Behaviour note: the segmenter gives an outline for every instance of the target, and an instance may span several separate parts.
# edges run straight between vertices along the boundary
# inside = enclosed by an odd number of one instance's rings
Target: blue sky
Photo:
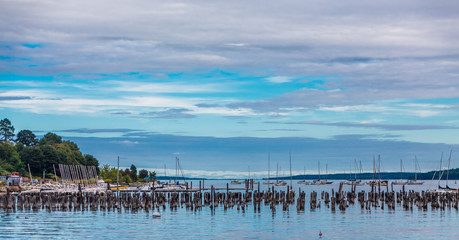
[[[366,171],[371,171],[373,155],[381,154],[386,171],[396,171],[401,158],[409,162],[417,155],[423,169],[429,170],[437,167],[441,153],[453,150],[453,166],[459,138],[459,57],[458,2],[446,0],[440,4],[429,1],[347,1],[343,3],[316,1],[292,1],[287,4],[274,1],[250,2],[177,1],[173,2],[149,1],[108,1],[68,3],[60,1],[38,2],[2,1],[0,11],[0,118],[10,118],[17,130],[30,129],[39,135],[51,131],[78,142],[83,152],[93,153],[102,164],[113,164],[119,154],[129,166],[132,162],[142,168],[163,168],[164,163],[173,167],[174,155],[179,156],[191,176],[241,177],[249,167],[261,176],[266,172],[267,153],[271,153],[275,162],[285,162],[290,150],[294,159],[294,168],[301,173],[304,165],[311,172],[316,172],[318,160],[328,165],[331,172],[347,171],[354,158],[361,159]]]

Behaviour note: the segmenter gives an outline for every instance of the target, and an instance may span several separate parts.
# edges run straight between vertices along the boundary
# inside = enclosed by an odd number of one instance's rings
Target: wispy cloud
[[[424,130],[448,129],[459,129],[459,127],[452,126],[434,125],[410,124],[387,124],[365,123],[361,123],[339,122],[334,122],[328,123],[316,121],[303,121],[299,122],[284,122],[284,124],[302,124],[311,125],[334,126],[342,127],[365,128],[375,128],[384,130],[397,131],[403,131]],[[277,122],[269,121],[266,123],[281,123]]]
[[[115,85],[115,87],[109,89],[110,91],[125,92],[157,93],[200,93],[213,92],[211,93],[220,92],[226,92],[231,90],[227,87],[222,87],[221,85],[213,84],[190,84],[183,82],[154,83],[144,82],[122,81],[107,81],[106,84],[109,85]]]
[[[22,96],[0,96],[0,101],[6,101],[21,100],[30,100],[31,98],[32,97]]]
[[[266,78],[267,81],[273,83],[287,83],[292,81],[291,78],[284,76],[274,76]]]
[[[66,133],[64,132],[83,133],[123,133],[136,132],[141,131],[143,130],[129,129],[96,129],[82,128],[80,128],[78,129],[57,130],[54,131],[58,132],[61,132]]]
[[[119,144],[129,146],[131,146],[137,145],[141,142],[137,141],[126,140],[123,140],[119,141],[112,141],[111,143]]]
[[[194,118],[195,116],[191,114],[188,114],[189,110],[182,108],[173,108],[169,109],[160,111],[150,112],[141,113],[141,117],[142,116],[150,118],[169,119],[183,119]]]

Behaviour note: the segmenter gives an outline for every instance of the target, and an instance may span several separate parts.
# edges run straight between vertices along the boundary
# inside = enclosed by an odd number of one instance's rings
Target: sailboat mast
[[[268,192],[270,188],[269,189],[270,179],[270,153],[268,153],[268,174],[267,183],[266,183],[268,186]]]
[[[350,161],[349,168],[349,180],[353,179],[352,178],[352,170],[351,163]]]
[[[292,185],[292,167],[291,156],[291,152],[289,153],[290,167],[290,187],[294,187]]]
[[[278,177],[279,167],[277,162],[276,171],[276,183],[278,183]]]
[[[304,168],[304,181],[306,182],[305,169],[305,165]]]
[[[375,156],[373,156],[373,174],[374,172],[373,177],[374,182],[376,179],[376,169]]]
[[[400,170],[401,178],[400,178],[402,181],[402,171],[403,173],[402,164],[402,159],[400,159],[400,166],[401,172]]]
[[[356,159],[354,159],[354,172],[355,174],[354,179],[357,180],[357,166]]]
[[[166,164],[164,164],[164,172],[165,174],[164,177],[165,182],[167,178],[166,165]],[[170,183],[170,180],[169,181]]]
[[[378,155],[378,170],[379,180],[381,180],[381,162],[380,155]]]
[[[450,152],[450,155],[448,161],[448,166],[447,175],[447,179],[446,186],[448,186],[449,174],[450,166],[450,162],[452,153],[452,149]]]
[[[178,173],[178,169],[177,156],[175,159],[176,163],[176,167],[175,171],[176,171],[174,183],[175,185],[177,182]]]
[[[443,152],[440,160],[440,165],[439,172],[440,170],[438,183],[440,186],[440,182],[444,171],[442,171],[442,160]]]
[[[320,161],[318,161],[318,172],[319,182],[320,180]]]

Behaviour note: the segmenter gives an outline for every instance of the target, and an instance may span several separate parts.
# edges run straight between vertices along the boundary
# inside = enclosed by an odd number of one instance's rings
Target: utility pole
[[[119,157],[118,155],[117,168],[117,192],[119,195]]]

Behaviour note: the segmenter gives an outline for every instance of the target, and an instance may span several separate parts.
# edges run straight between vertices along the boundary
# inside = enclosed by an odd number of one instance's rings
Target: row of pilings
[[[296,192],[287,186],[286,191],[271,189],[267,191],[254,191],[220,192],[211,187],[210,191],[162,192],[153,191],[145,192],[114,192],[110,191],[98,192],[44,192],[13,195],[9,193],[0,195],[0,210],[36,210],[45,209],[51,211],[113,211],[117,210],[134,211],[142,210],[146,211],[169,208],[173,210],[184,207],[188,210],[198,210],[207,207],[213,210],[221,206],[224,210],[235,208],[244,212],[251,204],[255,212],[260,212],[262,205],[270,208],[274,213],[279,205],[283,211],[289,210],[291,206],[296,204],[297,211],[305,211],[306,201],[306,193],[300,189]],[[342,191],[342,184],[336,192],[332,189],[331,193],[326,191],[319,192],[313,191],[309,193],[309,207],[311,211],[323,207],[329,208],[333,211],[339,210],[344,212],[349,206],[359,204],[362,210],[383,209],[395,210],[396,206],[409,210],[416,208],[421,210],[438,209],[442,210],[454,208],[458,211],[459,197],[459,192],[414,191],[384,192],[385,191],[356,192],[354,187],[351,192]]]

